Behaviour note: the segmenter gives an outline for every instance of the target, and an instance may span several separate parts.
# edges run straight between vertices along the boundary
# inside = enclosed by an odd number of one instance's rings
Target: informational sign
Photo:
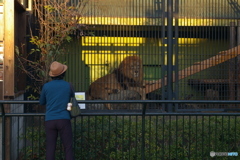
[[[75,92],[75,96],[77,100],[78,101],[85,100],[85,92]],[[78,103],[78,104],[81,110],[82,109],[86,109],[85,103]]]

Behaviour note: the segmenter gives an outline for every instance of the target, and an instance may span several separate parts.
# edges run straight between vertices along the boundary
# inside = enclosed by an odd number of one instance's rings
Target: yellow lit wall
[[[157,25],[159,26],[164,25],[166,26],[167,25],[167,21],[166,17],[163,21],[161,18],[135,18],[129,17],[125,18],[115,17],[83,17],[80,23],[86,24],[89,25],[128,25],[132,26],[139,25]],[[178,21],[178,26],[228,26],[229,24],[229,22],[234,22],[237,20],[235,19],[218,19],[200,18],[179,18]],[[173,24],[175,27],[176,20],[177,19],[173,19]]]
[[[136,37],[92,37],[82,37],[81,46],[86,48],[82,50],[81,59],[90,69],[90,83],[103,76],[113,71],[113,69],[117,68],[121,61],[127,56],[138,54],[143,60],[144,64],[151,65],[161,65],[161,57],[162,59],[161,47],[167,47],[167,45],[162,44],[162,39],[156,39],[154,40],[150,38]],[[191,47],[197,47],[197,45],[206,41],[206,39],[186,38],[178,38],[178,44],[180,47],[183,46],[183,48],[187,45],[191,45]],[[157,75],[152,75],[152,71],[149,71],[145,66],[145,68],[147,77],[154,77]],[[167,64],[167,52],[165,49],[164,53],[164,60],[166,66]],[[176,58],[174,52],[173,57],[173,64],[175,65]],[[151,70],[156,69],[156,67],[151,67]],[[178,57],[182,57],[182,53]],[[189,55],[185,55],[185,59],[186,57]],[[160,71],[157,71],[159,75]]]
[[[141,44],[145,43],[145,38],[133,37],[83,37],[82,40],[82,46],[98,46],[98,50],[83,50],[82,53],[82,61],[84,61],[90,68],[90,76],[91,82],[92,82],[110,72],[115,68],[117,68],[120,62],[127,56],[137,54],[137,51],[127,50],[127,46],[133,47],[137,47]],[[102,49],[100,48],[105,46],[111,46],[115,48],[119,48],[123,47],[121,51],[117,49],[111,50],[112,49],[107,50],[103,48]]]

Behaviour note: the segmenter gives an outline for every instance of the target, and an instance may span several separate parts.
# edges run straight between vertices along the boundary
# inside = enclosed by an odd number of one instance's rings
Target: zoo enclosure
[[[124,101],[124,103],[141,103],[145,104],[141,112],[126,111],[118,112],[113,110],[103,113],[94,113],[90,110],[84,110],[79,117],[72,119],[72,126],[74,134],[74,144],[75,158],[88,160],[95,159],[143,159],[164,159],[168,160],[189,158],[187,159],[211,159],[210,154],[211,151],[220,152],[238,152],[240,148],[240,136],[238,132],[240,128],[240,113],[171,113],[151,112],[151,110],[146,110],[146,103],[174,103],[183,104],[188,103],[231,104],[239,105],[240,101],[207,101],[177,100],[173,101],[159,100],[154,101]],[[38,101],[0,101],[1,105],[2,135],[2,155],[2,159],[20,160],[32,159],[45,160],[45,145],[44,122],[44,113],[5,113],[4,109],[8,108],[7,104],[28,104],[32,105],[38,103]],[[58,143],[56,156],[59,160],[63,158],[63,149],[58,140]],[[100,101],[103,103],[123,103],[123,101]],[[82,101],[79,103],[100,103],[96,101]],[[224,159],[239,159],[235,157],[221,157]]]
[[[88,26],[83,37],[77,38],[67,48],[69,54],[59,59],[69,65],[69,70],[66,79],[72,83],[76,87],[76,91],[83,92],[87,92],[88,88],[95,80],[104,76],[112,72],[120,63],[124,58],[130,55],[137,55],[143,59],[144,80],[157,80],[162,79],[169,85],[163,85],[147,95],[148,99],[153,100],[157,99],[166,100],[239,100],[239,65],[238,58],[231,58],[237,56],[239,52],[231,52],[230,56],[219,63],[216,57],[238,44],[239,23],[238,20],[240,7],[238,0],[208,0],[204,1],[198,0],[172,0],[168,1],[164,0],[135,0],[125,1],[120,4],[115,0],[105,0],[101,1],[89,1],[86,5],[82,22]],[[176,108],[180,110],[184,109],[193,111],[207,109],[237,108],[237,106],[221,105],[191,105]],[[174,106],[151,106],[152,108],[173,111]],[[79,2],[75,0],[68,1],[73,4]],[[198,66],[198,73],[193,70]],[[210,58],[215,58],[210,62]]]

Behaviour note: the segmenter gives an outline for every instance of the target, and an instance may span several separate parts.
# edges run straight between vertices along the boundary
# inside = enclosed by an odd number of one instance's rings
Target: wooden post
[[[8,97],[10,96],[14,96],[14,43],[15,39],[14,32],[14,23],[15,19],[14,14],[14,0],[4,0],[4,13],[3,11],[4,17],[4,58],[3,69],[4,73],[3,86],[3,95]],[[5,128],[3,129],[5,132],[5,160],[10,160],[10,137],[11,139],[10,128],[11,127],[10,116],[6,118]],[[10,109],[10,105],[5,105],[5,109],[6,113],[9,113]]]
[[[4,37],[3,39],[4,31],[4,23],[0,23],[0,55],[3,56],[3,47],[4,49],[3,43]],[[4,22],[3,11],[3,4],[0,4],[0,21],[3,22]],[[3,100],[3,81],[0,81],[0,100]],[[0,67],[0,79],[4,80],[3,79],[3,69],[4,68]]]
[[[14,22],[15,18],[14,13],[14,0],[5,0],[4,3],[4,64],[3,70],[4,68],[4,79],[3,83],[4,87],[4,96],[14,96],[14,47],[14,38],[15,40],[14,31]]]

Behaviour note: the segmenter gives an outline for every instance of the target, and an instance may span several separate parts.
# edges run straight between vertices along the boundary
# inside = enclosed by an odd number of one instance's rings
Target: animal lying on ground
[[[91,100],[101,99],[102,100],[109,100],[113,98],[108,95],[115,94],[116,94],[123,90],[129,90],[137,92],[140,94],[141,100],[145,100],[146,99],[146,95],[145,88],[146,81],[143,80],[143,64],[141,58],[137,56],[128,56],[121,62],[118,68],[113,71],[113,72],[102,77],[93,82],[89,87],[88,94],[88,99]],[[106,108],[111,109],[111,105],[109,104],[105,104]],[[127,99],[124,97],[119,97],[118,95],[119,100]],[[153,82],[148,81],[152,84]]]

